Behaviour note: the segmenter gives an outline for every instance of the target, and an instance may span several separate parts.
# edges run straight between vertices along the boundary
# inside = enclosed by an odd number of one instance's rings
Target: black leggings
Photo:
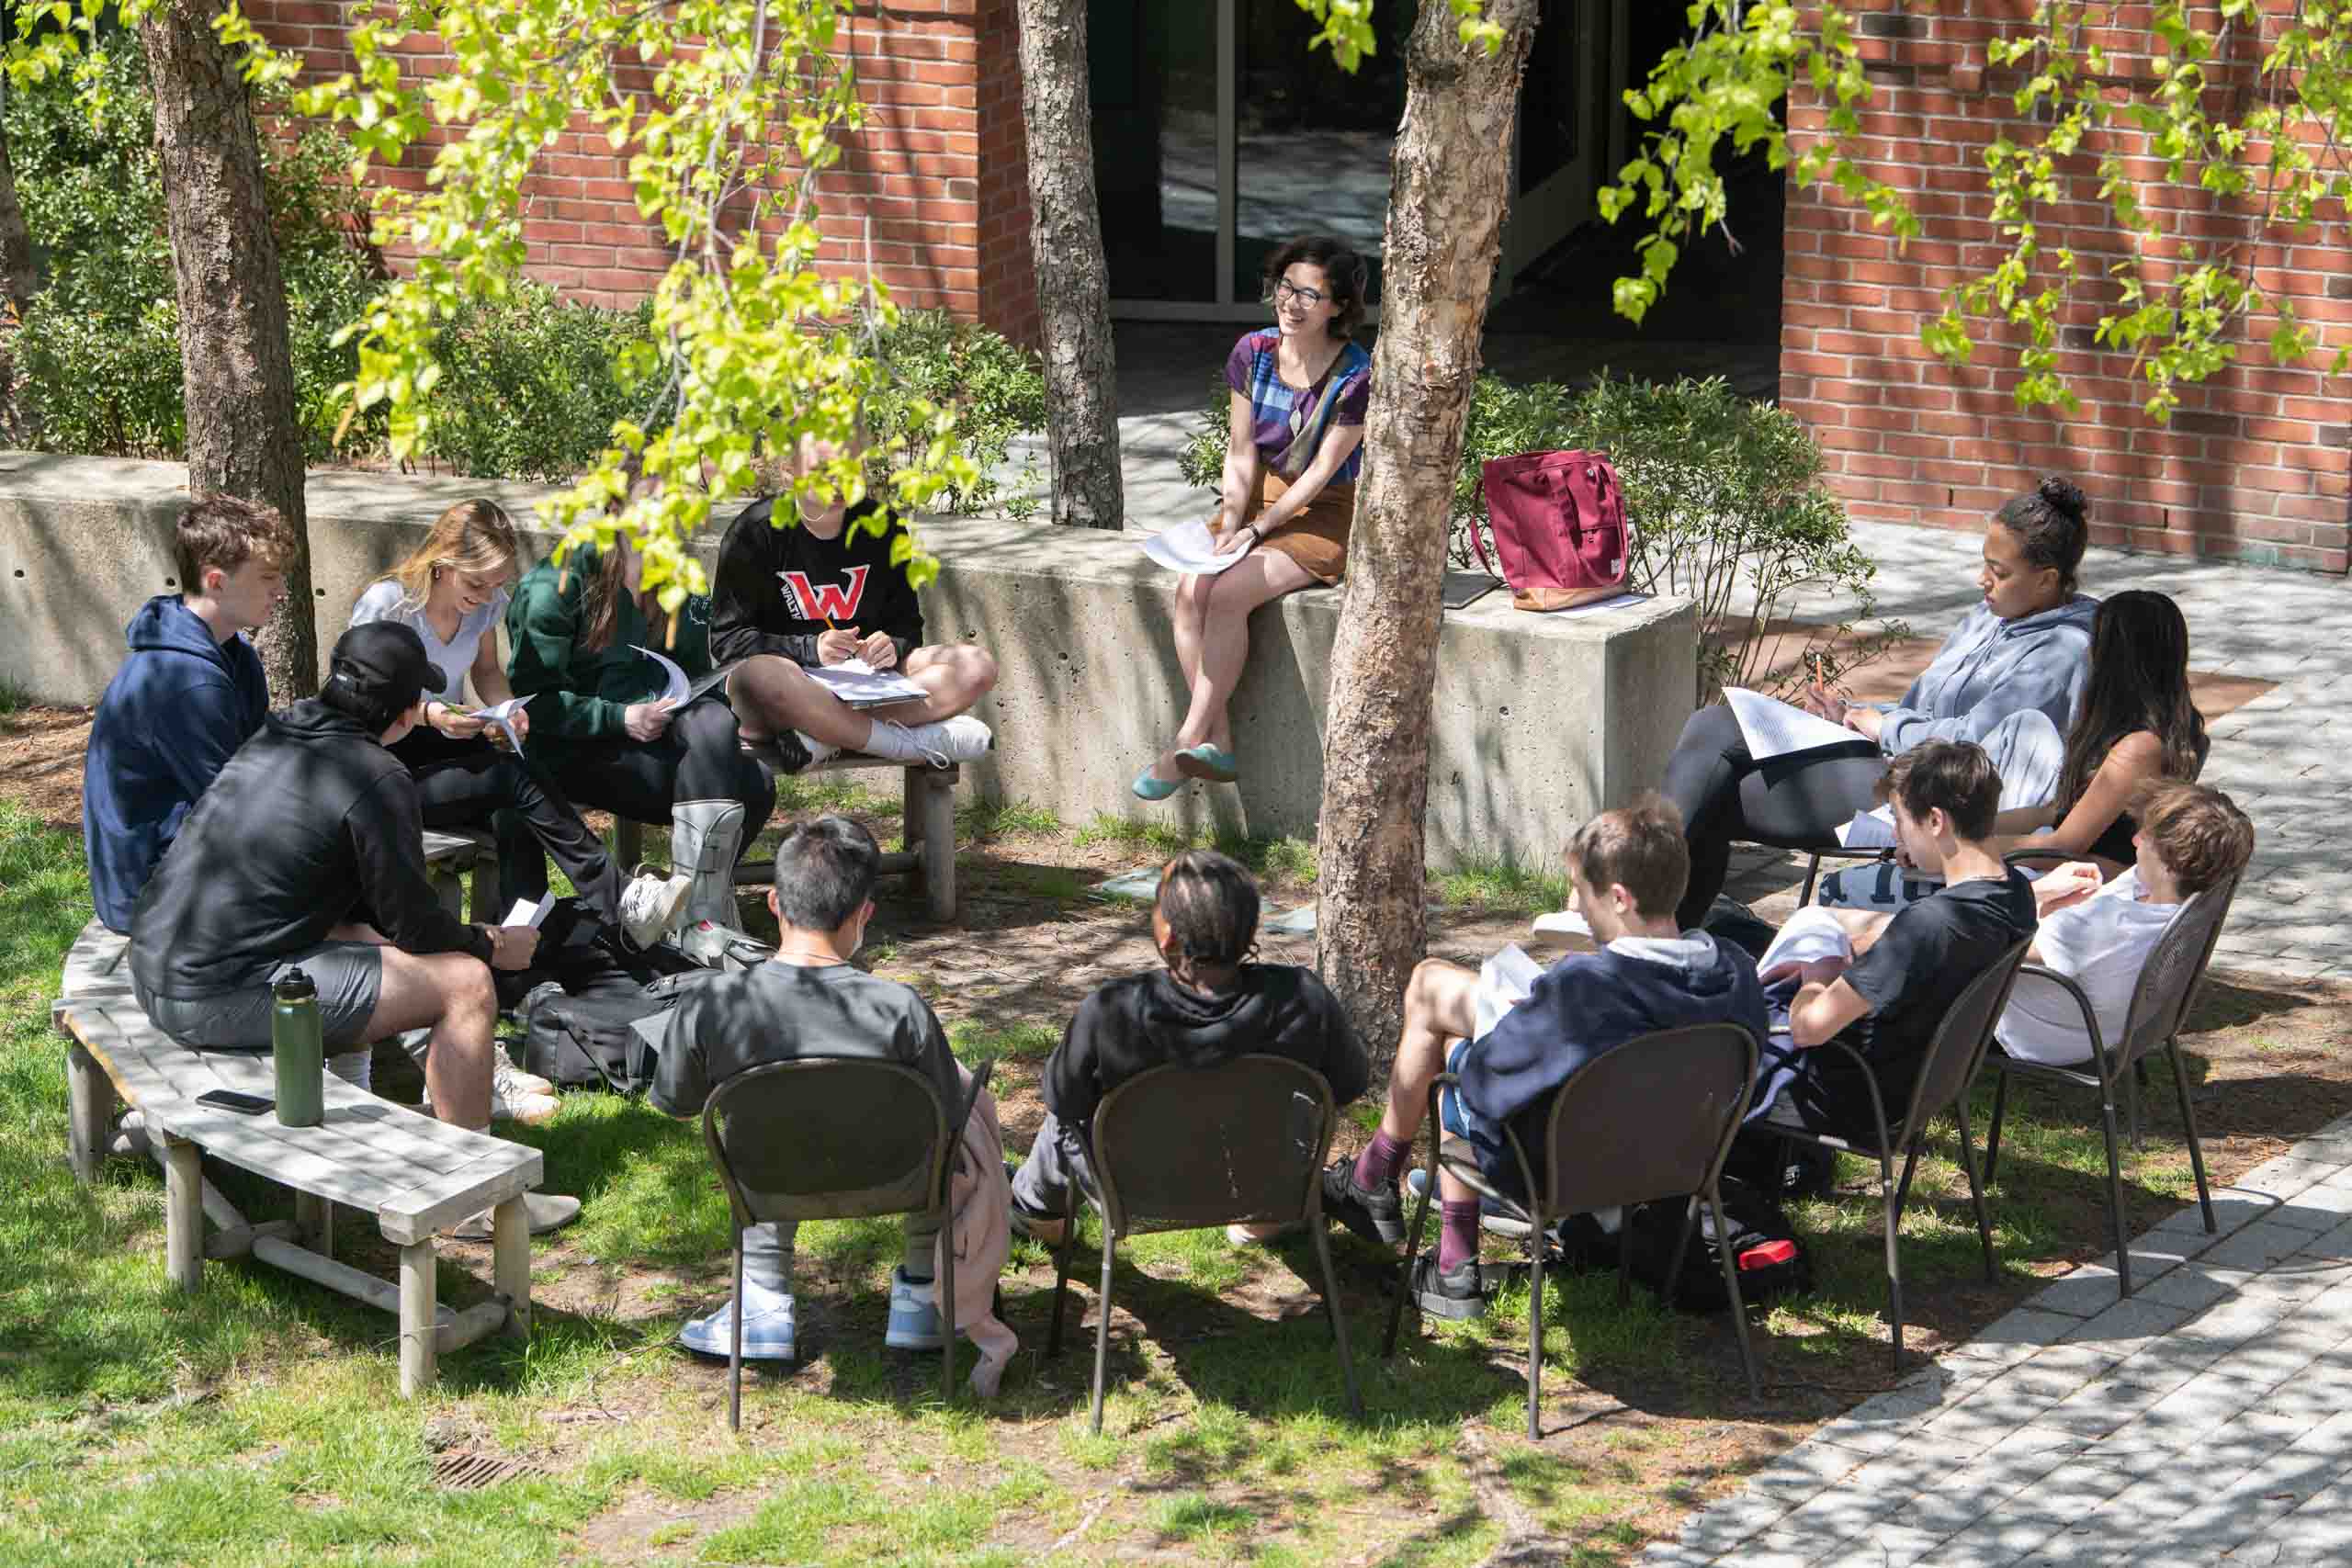
[[[662,737],[650,742],[602,739],[568,742],[555,765],[557,778],[576,801],[637,821],[669,823],[673,804],[699,800],[736,799],[745,807],[741,845],[747,849],[764,827],[775,807],[774,775],[740,746],[734,714],[722,696],[713,691],[678,709]]]
[[[391,749],[415,779],[425,828],[437,829],[490,825],[496,840],[502,897],[537,900],[547,892],[546,859],[551,855],[578,891],[609,918],[617,915],[618,877],[601,840],[586,825],[560,788],[526,757],[520,759],[481,739],[455,740],[421,727]]]
[[[1690,852],[1690,877],[1677,919],[1685,931],[1698,927],[1723,886],[1734,841],[1795,849],[1836,843],[1836,829],[1875,804],[1875,787],[1886,766],[1874,743],[1859,736],[1850,747],[1833,747],[1757,763],[1747,750],[1737,719],[1727,704],[1702,708],[1688,720],[1666,771],[1662,792],[1681,812]]]

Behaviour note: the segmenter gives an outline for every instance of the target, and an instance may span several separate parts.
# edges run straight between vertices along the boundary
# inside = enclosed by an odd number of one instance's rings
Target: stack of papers
[[[1725,688],[1724,694],[1740,726],[1744,740],[1753,760],[1760,761],[1784,755],[1867,741],[1860,733],[1770,696],[1742,688]]]
[[[1557,934],[1581,936],[1590,938],[1593,934],[1588,921],[1575,910],[1563,910],[1537,916],[1532,923],[1532,931],[1539,934]]]
[[[1865,849],[1895,848],[1897,841],[1891,806],[1882,806],[1867,812],[1860,813],[1837,830],[1839,842],[1848,848]]]
[[[513,722],[514,716],[523,709],[529,700],[529,696],[514,697],[490,707],[476,710],[473,716],[482,718],[488,726],[502,733],[516,755],[521,757],[524,748],[521,737]]]
[[[1796,911],[1775,935],[1758,964],[1758,975],[1768,975],[1780,966],[1807,964],[1826,958],[1852,959],[1853,952],[1849,933],[1832,912],[1818,907],[1806,907]]]
[[[556,903],[556,895],[550,892],[536,901],[518,899],[501,924],[507,927],[527,927],[534,930],[538,929]]]
[[[1484,1038],[1502,1017],[1531,995],[1534,985],[1544,972],[1518,944],[1508,944],[1483,963],[1475,994],[1476,1038]]]
[[[1173,570],[1193,575],[1216,575],[1244,560],[1249,552],[1238,549],[1221,556],[1216,550],[1216,539],[1204,521],[1194,521],[1171,527],[1146,537],[1141,543],[1146,554],[1156,562]]]
[[[854,659],[836,665],[808,669],[807,673],[849,707],[863,709],[908,700],[922,701],[929,695],[925,689],[899,672],[875,671],[865,660]]]

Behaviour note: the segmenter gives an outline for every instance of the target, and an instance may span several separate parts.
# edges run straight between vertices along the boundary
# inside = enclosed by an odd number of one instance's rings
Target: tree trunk
[[[0,285],[20,322],[39,286],[31,240],[19,200],[9,156],[5,118],[0,118]],[[5,111],[7,85],[5,76],[0,76],[0,111]]]
[[[1383,254],[1385,290],[1364,446],[1368,457],[1357,500],[1329,685],[1318,851],[1317,966],[1378,1058],[1391,1057],[1400,1032],[1404,986],[1424,952],[1424,839],[1433,684],[1449,511],[1504,215],[1517,97],[1535,20],[1536,0],[1488,0],[1485,14],[1507,31],[1497,54],[1460,43],[1450,6],[1424,3],[1407,46],[1408,104],[1394,152]]]
[[[1051,463],[1052,518],[1057,523],[1112,529],[1122,527],[1124,509],[1107,277],[1091,141],[1086,27],[1088,0],[1018,0],[1021,73],[1032,218],[1032,251],[1041,321]]]
[[[284,282],[266,205],[257,131],[236,62],[211,31],[216,0],[164,0],[140,24],[154,95],[156,136],[174,258],[186,402],[189,499],[224,493],[274,507],[292,529],[297,553],[287,568],[288,599],[256,638],[275,703],[311,694],[318,689],[318,660],[304,495],[304,451],[296,425]]]

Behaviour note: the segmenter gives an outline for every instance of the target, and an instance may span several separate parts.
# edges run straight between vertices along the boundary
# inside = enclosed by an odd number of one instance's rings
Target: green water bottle
[[[321,1019],[314,983],[298,967],[286,973],[275,985],[272,1015],[272,1043],[276,1084],[276,1113],[280,1123],[289,1127],[316,1126],[323,1120],[323,1048]]]

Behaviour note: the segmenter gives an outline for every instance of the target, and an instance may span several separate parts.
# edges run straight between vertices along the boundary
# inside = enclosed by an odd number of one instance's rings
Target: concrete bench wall
[[[1314,837],[1322,782],[1320,739],[1340,592],[1311,590],[1262,610],[1252,623],[1252,655],[1232,707],[1244,778],[1238,786],[1193,785],[1165,806],[1144,807],[1126,784],[1182,718],[1171,618],[1175,579],[1145,560],[1133,535],[989,521],[934,521],[922,529],[944,570],[924,599],[933,640],[977,639],[1000,659],[1001,683],[980,712],[1000,735],[1000,752],[967,769],[983,797],[1029,800],[1080,826],[1103,812],[1271,836]],[[1521,615],[1500,592],[1447,615],[1440,654],[1428,829],[1431,859],[1554,863],[1566,834],[1589,815],[1655,785],[1690,704],[1696,673],[1691,606],[1678,599],[1569,617]],[[170,529],[186,495],[181,465],[11,453],[0,457],[0,678],[44,702],[94,703],[122,657],[121,628],[145,597],[175,590]],[[523,519],[545,489],[469,480],[335,472],[312,475],[309,508],[321,649],[330,647],[359,590],[414,544],[442,507],[489,493]]]

